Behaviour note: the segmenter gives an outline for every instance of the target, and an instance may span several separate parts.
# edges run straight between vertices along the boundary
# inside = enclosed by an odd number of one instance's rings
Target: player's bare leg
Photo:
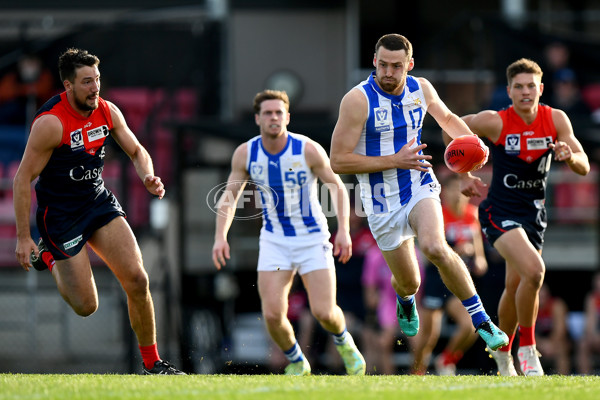
[[[333,339],[337,349],[345,365],[346,371],[349,375],[364,375],[366,370],[366,362],[356,346],[352,337],[346,328],[346,323],[344,315],[342,311],[336,302],[336,281],[335,272],[332,268],[315,270],[301,276],[308,295],[311,312],[323,327],[327,331],[333,335]]]
[[[440,203],[433,199],[424,199],[415,205],[409,217],[410,224],[417,235],[419,246],[424,255],[437,267],[444,283],[453,294],[458,297],[461,301],[469,298],[476,294],[474,285],[466,266],[458,254],[447,244],[443,227],[443,217]]]
[[[437,266],[444,284],[462,303],[467,310],[478,333],[492,350],[496,349],[508,343],[508,337],[491,322],[476,291],[471,277],[462,259],[446,242],[443,226],[443,217],[440,203],[433,199],[427,198],[418,202],[409,215],[409,222],[417,236],[421,250],[432,263]]]
[[[96,253],[101,257],[121,284],[127,296],[129,316],[131,325],[137,337],[140,346],[147,346],[156,343],[156,333],[154,307],[149,288],[149,279],[143,265],[142,256],[133,232],[123,217],[117,217],[94,233],[89,242]]]
[[[258,289],[261,301],[262,312],[266,327],[272,339],[279,348],[283,351],[285,356],[290,363],[285,369],[285,375],[310,375],[311,371],[310,365],[303,353],[296,339],[292,325],[287,317],[288,305],[288,296],[292,285],[295,271],[282,270],[280,271],[258,271]]]
[[[293,282],[294,272],[286,270],[280,271],[258,271],[258,289],[261,301],[262,313],[267,330],[271,337],[278,347],[284,351],[292,347],[296,342],[293,328],[287,317],[288,305],[288,296]]]
[[[76,255],[68,259],[62,260],[57,260],[52,270],[52,274],[56,282],[59,292],[64,299],[78,315],[85,317],[90,315],[95,312],[98,306],[98,295],[96,286],[90,265],[87,249],[84,246],[81,251]]]
[[[520,345],[518,351],[518,356],[522,374],[530,376],[538,376],[544,374],[539,358],[539,354],[536,348],[534,331],[539,305],[539,293],[545,274],[545,266],[541,256],[541,251],[536,250],[530,242],[522,228],[517,228],[504,233],[493,245],[507,262],[507,282],[514,282],[517,278],[511,278],[512,271],[516,271],[520,277],[514,298],[520,333]],[[507,306],[506,314],[511,318],[510,313]],[[504,306],[510,303],[505,300]]]
[[[415,336],[418,332],[420,324],[414,296],[418,290],[421,282],[420,272],[415,250],[414,241],[412,238],[404,241],[397,249],[389,251],[381,251],[392,273],[391,283],[397,295],[397,315],[399,326],[406,335],[410,337]]]
[[[544,263],[539,252],[532,246],[523,230],[520,228],[513,229],[505,233],[494,243],[494,247],[498,250],[507,263],[507,275],[512,269],[518,273],[520,280],[515,293],[515,300],[518,323],[522,326],[533,326],[537,318],[537,313],[539,305],[539,291],[543,282],[545,271]]]

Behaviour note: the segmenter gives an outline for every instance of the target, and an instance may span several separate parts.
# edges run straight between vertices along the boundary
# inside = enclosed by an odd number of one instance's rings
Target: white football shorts
[[[332,251],[333,246],[328,240],[318,243],[314,243],[309,244],[300,242],[294,242],[293,238],[285,244],[277,243],[267,240],[261,237],[259,241],[259,253],[257,271],[297,270],[300,276],[312,271],[322,269],[334,268],[334,260]]]
[[[401,207],[383,214],[372,214],[367,216],[369,226],[379,248],[383,251],[390,251],[396,249],[405,241],[416,236],[409,222],[409,215],[413,208],[419,201],[427,198],[431,198],[440,201],[440,192],[441,186],[438,184],[433,186],[427,185],[420,186],[417,192],[412,194],[411,198],[407,204]]]

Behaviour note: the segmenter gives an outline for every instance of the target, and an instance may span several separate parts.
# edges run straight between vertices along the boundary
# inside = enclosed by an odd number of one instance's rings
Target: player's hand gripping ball
[[[488,148],[478,136],[474,135],[465,135],[452,140],[445,149],[444,158],[447,167],[454,172],[459,173],[464,173],[476,170],[480,168],[487,163],[489,152]]]

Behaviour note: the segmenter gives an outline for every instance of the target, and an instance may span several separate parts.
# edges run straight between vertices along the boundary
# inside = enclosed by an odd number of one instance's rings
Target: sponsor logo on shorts
[[[511,220],[505,220],[504,222],[503,220],[501,224],[503,228],[506,228],[511,226],[515,226],[520,227],[521,225],[521,224],[515,221]]]
[[[82,240],[82,235],[80,235],[75,238],[71,240],[64,243],[63,244],[63,248],[66,250],[70,249],[78,245]]]

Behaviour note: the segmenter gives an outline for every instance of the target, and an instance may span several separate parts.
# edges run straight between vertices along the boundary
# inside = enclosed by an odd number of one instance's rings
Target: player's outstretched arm
[[[221,269],[230,257],[230,248],[227,239],[227,234],[233,221],[238,200],[247,182],[249,175],[246,168],[247,148],[247,143],[244,143],[236,149],[232,158],[232,169],[227,182],[226,188],[217,205],[217,211],[215,233],[215,239],[212,251],[212,257],[213,263],[217,269]]]
[[[308,164],[315,175],[323,182],[330,192],[336,212],[337,223],[338,227],[334,242],[334,256],[338,257],[340,262],[345,263],[351,258],[352,252],[352,243],[349,230],[349,219],[350,207],[348,194],[345,186],[339,176],[334,173],[330,165],[330,162],[325,151],[320,144],[310,140],[306,145],[306,157]]]
[[[30,226],[31,186],[32,181],[37,178],[48,162],[54,149],[60,144],[62,137],[62,125],[57,117],[50,115],[45,115],[38,118],[33,124],[23,156],[13,182],[13,196],[17,233],[17,243],[15,252],[17,260],[26,271],[31,267],[30,255],[33,251],[38,256],[38,249],[31,237]]]

